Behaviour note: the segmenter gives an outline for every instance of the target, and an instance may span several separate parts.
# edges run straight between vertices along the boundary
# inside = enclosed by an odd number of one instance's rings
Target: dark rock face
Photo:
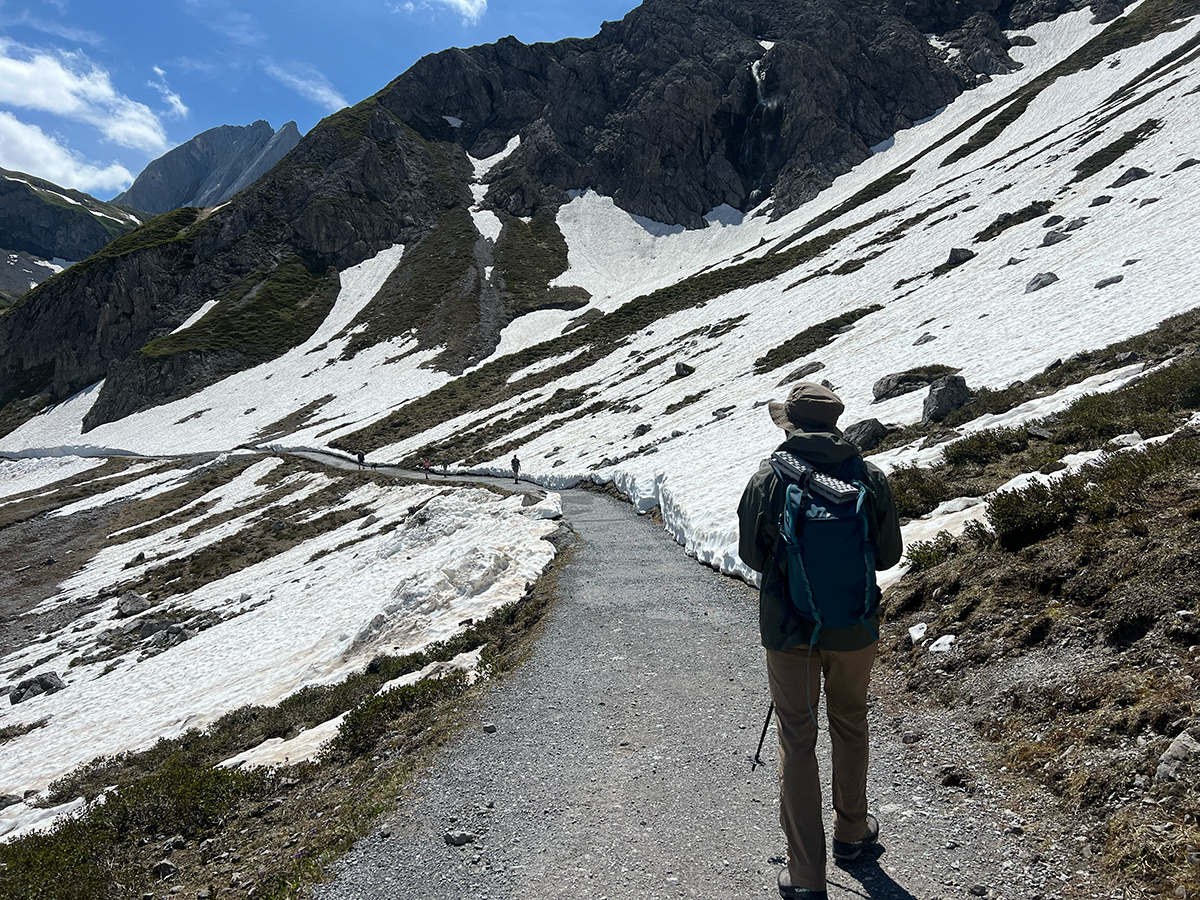
[[[40,674],[33,678],[21,681],[9,694],[10,705],[15,705],[43,694],[50,694],[64,689],[66,685],[54,672]]]
[[[889,429],[877,419],[871,418],[856,422],[846,428],[843,433],[843,438],[859,447],[864,452],[871,450],[878,446],[889,433]]]
[[[115,208],[84,193],[68,189],[23,173],[0,169],[0,247],[12,252],[22,251],[44,260],[59,259],[77,261],[96,252],[118,236],[132,230],[138,224],[126,211]]]
[[[995,75],[1006,74],[1020,69],[1021,65],[1012,59],[1006,52],[1012,45],[1000,28],[995,18],[983,11],[974,14],[959,28],[947,33],[944,37],[950,46],[958,49],[959,53],[950,63],[950,68],[969,84],[973,84]]]
[[[224,125],[205,131],[153,161],[142,171],[129,189],[113,199],[156,214],[187,206],[213,206],[225,201],[263,175],[300,141],[300,134],[294,122],[289,122],[276,133],[266,121],[260,120],[248,126]]]
[[[1059,279],[1056,273],[1050,272],[1036,274],[1026,285],[1025,293],[1029,293],[1037,291],[1058,281]]]
[[[968,387],[963,377],[958,375],[948,375],[940,378],[932,384],[923,405],[923,424],[940,421],[951,412],[963,406],[973,397],[973,393]]]
[[[1128,169],[1115,181],[1108,188],[1113,189],[1123,187],[1135,181],[1150,177],[1151,173],[1139,167],[1134,166]]]
[[[493,176],[487,202],[514,215],[528,216],[543,204],[561,202],[566,190],[589,185],[628,211],[670,224],[700,225],[703,214],[723,202],[744,211],[771,193],[778,213],[793,209],[869,154],[868,148],[951,100],[962,89],[961,81],[945,69],[918,29],[887,10],[827,0],[796,6],[760,0],[708,0],[702,3],[649,0],[620,22],[606,23],[596,38],[526,46],[512,39],[466,50],[450,50],[424,58],[388,88],[380,102],[428,138],[456,141],[478,158],[498,151],[513,134],[521,134],[522,146]],[[442,116],[462,121],[453,128]]]

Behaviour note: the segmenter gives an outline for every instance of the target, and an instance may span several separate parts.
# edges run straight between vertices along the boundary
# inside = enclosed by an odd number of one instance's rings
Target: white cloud
[[[166,81],[166,72],[158,66],[153,66],[153,70],[158,77],[158,81],[148,81],[148,86],[159,92],[168,106],[168,115],[174,118],[184,118],[188,115],[189,109],[182,101],[179,95],[170,89]]]
[[[348,105],[346,100],[316,68],[306,63],[288,63],[281,65],[269,60],[263,60],[263,67],[267,74],[281,84],[330,112],[336,111]]]
[[[421,10],[430,10],[439,7],[448,8],[462,15],[464,22],[474,24],[487,12],[487,0],[415,0],[408,0],[401,4],[392,3],[387,5],[394,12],[405,12],[411,14]]]
[[[35,175],[60,185],[90,192],[103,191],[115,192],[128,186],[133,180],[132,173],[117,163],[102,167],[91,163],[69,150],[35,126],[21,122],[9,112],[0,111],[0,167]]]
[[[0,103],[47,112],[94,126],[108,139],[121,145],[150,153],[160,153],[169,146],[164,127],[154,112],[144,104],[132,100],[115,89],[107,73],[80,53],[54,53],[29,48],[0,37]]]

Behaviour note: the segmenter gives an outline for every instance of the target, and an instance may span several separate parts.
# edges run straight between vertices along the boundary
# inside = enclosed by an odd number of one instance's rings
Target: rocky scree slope
[[[550,280],[566,269],[565,244],[552,218],[569,189],[592,187],[632,213],[691,226],[720,203],[746,210],[770,194],[776,213],[796,207],[868,154],[871,146],[951,101],[965,81],[911,21],[889,6],[827,0],[818,4],[651,1],[589,39],[526,46],[514,40],[428,56],[378,94],[323,121],[269,174],[217,212],[179,211],[45,285],[0,320],[0,405],[6,432],[44,406],[105,378],[105,386],[87,421],[88,428],[190,393],[231,371],[285,351],[287,341],[302,340],[327,291],[338,271],[398,242],[407,248],[400,270],[358,323],[357,348],[415,329],[423,347],[446,347],[434,365],[455,374],[493,352],[501,330],[514,316],[547,305],[579,304],[580,298],[545,291]],[[471,161],[497,153],[516,135],[521,145],[491,176],[483,206],[497,211],[504,228],[495,241],[480,234],[470,219]],[[219,300],[222,327],[239,335],[225,348],[204,321],[153,347],[209,300]],[[923,26],[961,27],[964,11],[936,6],[914,16]],[[302,265],[308,274],[285,291],[263,291],[279,267]],[[1003,66],[1004,50],[997,45],[989,58]]]
[[[157,215],[187,206],[214,206],[227,200],[268,171],[300,141],[301,136],[295,122],[289,122],[276,131],[264,119],[245,126],[222,125],[203,132],[148,164],[126,191],[113,199]]]

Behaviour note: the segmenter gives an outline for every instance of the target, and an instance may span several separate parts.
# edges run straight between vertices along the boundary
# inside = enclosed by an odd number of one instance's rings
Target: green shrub
[[[915,465],[896,466],[888,476],[896,502],[898,512],[901,517],[913,518],[925,515],[941,503],[957,495],[953,487],[946,479],[944,470],[940,467],[933,469],[922,468]]]
[[[1028,446],[1028,437],[1024,428],[998,428],[984,430],[968,436],[947,445],[943,451],[946,461],[952,465],[973,464],[982,466],[999,459],[1008,454],[1022,451]]]
[[[439,678],[424,679],[413,685],[395,688],[380,694],[374,694],[348,712],[341,723],[337,735],[330,744],[329,752],[361,756],[371,753],[379,742],[389,731],[395,720],[407,713],[431,707],[447,699],[459,696],[467,690],[467,679],[465,673],[455,672]]]
[[[1001,546],[1010,550],[1019,549],[1041,540],[1071,522],[1086,499],[1086,482],[1078,475],[1067,475],[1046,484],[1037,480],[1024,488],[1000,492],[994,495],[990,501],[987,514],[988,522],[994,530]]]
[[[958,540],[951,534],[944,530],[938,532],[934,539],[930,541],[916,541],[909,544],[907,548],[906,555],[909,565],[908,571],[912,573],[923,571],[934,567],[949,560],[959,549]]]

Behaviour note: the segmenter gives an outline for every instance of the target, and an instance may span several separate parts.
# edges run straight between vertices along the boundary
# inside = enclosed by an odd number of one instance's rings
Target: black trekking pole
[[[752,765],[752,774],[758,765],[764,764],[760,757],[761,752],[770,722],[774,707],[773,699],[769,706],[768,711],[760,737]]]

